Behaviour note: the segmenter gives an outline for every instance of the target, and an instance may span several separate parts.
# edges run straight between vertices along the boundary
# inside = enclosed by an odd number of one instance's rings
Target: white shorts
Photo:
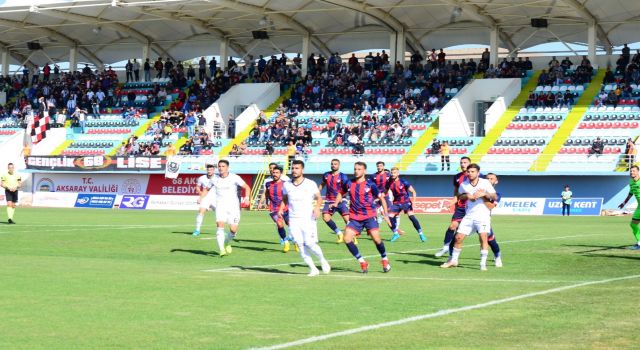
[[[474,233],[489,233],[491,230],[491,219],[489,218],[481,219],[477,219],[465,216],[460,223],[458,227],[457,232],[468,236]]]
[[[201,199],[200,204],[200,209],[207,209],[211,208],[215,211],[216,205],[216,199],[215,194],[210,194],[213,192],[209,192],[205,197]]]
[[[224,222],[230,225],[237,225],[240,220],[240,209],[239,205],[225,205],[217,208],[216,213],[216,222]]]
[[[298,244],[305,244],[310,245],[318,243],[317,222],[316,220],[303,218],[289,218],[289,231],[294,240]]]

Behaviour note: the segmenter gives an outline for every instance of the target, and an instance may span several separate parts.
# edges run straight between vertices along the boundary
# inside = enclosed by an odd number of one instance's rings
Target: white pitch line
[[[538,241],[543,241],[564,239],[571,238],[604,235],[604,233],[596,233],[598,234],[576,235],[546,238],[526,239],[522,240],[500,241],[499,244],[512,243],[520,243]],[[304,262],[297,261],[297,262],[273,264],[265,265],[249,266],[245,269],[274,267],[285,266],[306,266]],[[426,249],[412,250],[400,252],[390,252],[386,255],[396,255],[410,253],[437,251],[442,248],[430,248]],[[246,268],[242,267],[228,267],[226,268],[222,268],[202,270],[202,272],[225,272],[227,271],[242,270]],[[336,259],[330,259],[329,262],[336,262],[354,260],[351,256],[350,258]],[[464,246],[467,247],[479,246],[479,244],[470,244]],[[364,258],[378,257],[377,255],[364,256]]]
[[[350,279],[372,279],[395,280],[417,280],[440,281],[463,282],[485,282],[496,283],[500,282],[513,283],[530,283],[534,284],[557,283],[579,283],[587,281],[547,280],[515,279],[496,279],[474,278],[450,278],[428,277],[406,276],[392,276],[390,275],[380,276],[362,275],[364,274],[353,275],[339,274],[331,273],[327,275],[321,275],[321,278]],[[260,275],[275,277],[283,276],[296,277],[308,279],[307,273],[276,273],[256,271],[246,271],[224,271],[224,273],[234,275],[243,275],[245,274]]]
[[[640,278],[640,275],[631,275],[621,277],[585,282],[534,292],[514,296],[495,300],[483,303],[456,308],[442,310],[433,313],[418,315],[393,321],[370,325],[322,335],[310,337],[290,342],[265,347],[253,348],[255,350],[272,350],[288,348],[318,342],[337,337],[346,336],[387,327],[397,326],[412,322],[444,316],[457,313],[479,309],[501,304],[535,297],[593,285],[604,284],[619,281]]]
[[[60,232],[81,231],[92,231],[105,230],[106,228],[105,227],[95,228],[88,227],[86,228],[65,229],[57,230],[47,230],[46,233],[55,232]],[[135,229],[139,230],[147,227],[135,226],[115,226],[117,227],[112,227],[113,230],[118,230]],[[29,231],[12,231],[2,232],[7,234],[16,233],[31,233],[35,231],[31,230]],[[157,228],[155,227],[149,227],[147,228],[153,229]]]

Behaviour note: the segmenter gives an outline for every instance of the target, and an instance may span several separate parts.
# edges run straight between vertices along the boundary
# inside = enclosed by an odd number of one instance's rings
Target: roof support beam
[[[260,7],[233,0],[216,0],[212,3],[228,8],[236,10],[255,14],[262,15],[266,12],[272,11],[271,9],[264,7]],[[279,13],[270,13],[268,16],[276,22],[288,25],[293,29],[303,35],[310,35],[312,34],[310,30],[299,22],[290,16]],[[320,40],[316,37],[311,36],[311,43],[327,57],[331,55],[332,51]]]
[[[143,44],[150,44],[153,49],[162,56],[167,57],[175,61],[175,59],[166,51],[160,45],[153,43],[153,38],[149,37],[129,26],[119,23],[102,23],[96,18],[88,16],[56,10],[47,10],[39,12],[41,15],[87,24],[92,24],[98,26],[98,25],[110,28],[114,30],[123,32],[130,35],[133,38]]]
[[[128,7],[129,10],[136,11],[140,13],[143,13],[173,21],[186,23],[190,24],[207,32],[208,34],[213,36],[222,41],[229,35],[221,30],[211,26],[205,21],[189,16],[183,16],[169,13],[162,11],[158,11],[156,7],[149,5],[140,8],[135,6]],[[247,52],[244,47],[233,40],[229,40],[229,47],[235,51],[238,55],[245,55]],[[166,50],[170,50],[174,45],[173,45]]]
[[[464,12],[475,18],[482,23],[484,23],[487,27],[491,29],[496,28],[499,36],[502,42],[509,50],[509,51],[514,50],[516,46],[508,35],[501,29],[496,21],[492,16],[485,14],[481,12],[482,10],[479,6],[471,4],[458,0],[440,0],[451,5],[457,7],[461,8]]]
[[[608,36],[599,23],[598,19],[583,5],[576,0],[561,0],[566,4],[572,8],[583,18],[587,20],[589,26],[590,25],[594,24],[596,28],[597,34],[601,42],[605,47],[611,49],[613,45]]]
[[[71,46],[77,46],[81,44],[73,39],[55,30],[49,28],[39,27],[29,28],[25,28],[26,25],[29,25],[33,23],[27,23],[4,19],[0,19],[0,26],[4,26],[16,29],[30,31],[38,33],[44,36],[49,36],[61,41]],[[90,51],[85,48],[79,48],[79,52],[84,56],[92,63],[101,68],[104,64],[97,56]]]
[[[408,44],[413,51],[425,52],[425,49],[417,38],[395,17],[389,13],[385,12],[378,8],[371,7],[364,3],[360,3],[352,0],[320,0],[326,3],[345,8],[367,15],[381,22],[383,25],[396,33],[405,33],[401,36],[405,36]]]

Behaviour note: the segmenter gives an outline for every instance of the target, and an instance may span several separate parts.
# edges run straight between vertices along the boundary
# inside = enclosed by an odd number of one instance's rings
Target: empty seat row
[[[546,141],[543,139],[499,139],[495,142],[494,146],[542,146],[546,144]]]
[[[562,115],[516,115],[513,120],[514,121],[520,121],[524,122],[531,121],[533,122],[538,121],[542,122],[547,121],[547,122],[556,121],[560,121],[564,120]]]
[[[539,153],[541,149],[537,147],[493,147],[489,149],[488,154],[537,154]]]
[[[0,129],[0,135],[11,135],[15,134],[18,130],[4,130]]]
[[[588,114],[584,116],[584,121],[616,121],[614,120],[623,121],[640,120],[640,112],[635,114],[619,114],[615,115],[603,114]]]
[[[89,134],[128,134],[132,132],[132,129],[128,128],[120,129],[122,128],[111,128],[107,129],[90,129],[86,132]]]
[[[449,145],[450,146],[470,146],[474,144],[473,140],[469,139],[465,140],[459,139],[461,140],[451,140],[441,139],[439,140],[441,143],[446,141]]]
[[[69,148],[102,148],[113,147],[115,143],[107,141],[103,142],[83,141],[74,141],[70,146],[69,144]]]
[[[569,139],[565,142],[564,146],[573,146],[588,145],[588,146],[592,145],[595,140],[596,139]],[[623,138],[618,139],[612,138],[608,139],[604,138],[601,140],[604,145],[612,145],[610,146],[619,145],[625,145],[627,141]]]
[[[576,85],[578,86],[570,85],[569,86],[565,85],[557,86],[559,85],[549,86],[550,85],[544,86],[540,85],[536,87],[535,92],[563,92],[567,91],[574,92],[574,91],[579,93],[580,92],[584,91],[584,86],[582,85]]]
[[[579,124],[578,129],[618,129],[637,128],[640,124],[637,122],[621,122],[615,121],[617,122],[583,122]]]
[[[139,121],[135,120],[131,120],[111,121],[98,121],[94,120],[86,123],[87,128],[88,127],[118,127],[133,126],[137,126],[139,125]]]
[[[511,123],[507,126],[506,130],[530,130],[551,129],[555,129],[557,128],[557,124],[553,123]]]
[[[564,147],[560,149],[559,154],[588,154],[590,149],[590,147]],[[621,148],[619,147],[605,147],[603,150],[603,154],[617,154],[621,153]]]
[[[466,154],[468,153],[468,149],[465,147],[452,147],[454,148],[450,148],[450,153],[451,155],[462,154]],[[432,150],[433,149],[429,148],[424,152],[427,154],[431,154]]]
[[[105,154],[105,151],[101,149],[87,150],[68,150],[68,149],[61,152],[61,155],[71,156],[75,156],[96,155],[101,155]]]

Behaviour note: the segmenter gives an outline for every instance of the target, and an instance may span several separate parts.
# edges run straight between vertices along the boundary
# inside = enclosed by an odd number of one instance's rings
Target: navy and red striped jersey
[[[341,172],[334,174],[331,172],[325,172],[323,175],[322,185],[326,188],[325,200],[330,201],[335,201],[337,195],[342,189],[345,183],[346,183],[350,180],[347,175]],[[342,195],[346,194],[343,190]]]
[[[411,186],[407,180],[400,178],[395,179],[397,180],[389,179],[385,188],[385,192],[391,191],[393,195],[393,204],[400,204],[409,203],[410,201],[409,189]]]
[[[453,176],[453,184],[455,191],[455,193],[458,193],[459,188],[466,178],[466,173],[464,172],[460,172]],[[455,207],[460,208],[465,208],[466,206],[466,200],[463,200],[457,199],[455,205]]]
[[[385,170],[381,171],[383,172],[377,172],[370,176],[370,180],[373,181],[376,185],[380,193],[385,193],[386,189],[386,184],[388,181],[391,175],[389,171]]]
[[[351,179],[344,183],[341,189],[344,193],[348,194],[350,198],[349,216],[350,220],[356,220],[360,221],[370,218],[375,218],[377,215],[377,206],[374,201],[378,198],[380,193],[375,183],[369,179],[359,182],[355,179]]]
[[[270,181],[265,184],[266,197],[269,204],[269,208],[270,212],[274,212],[279,210],[279,207],[283,199],[283,193],[284,181],[280,180],[276,182],[274,181]]]

